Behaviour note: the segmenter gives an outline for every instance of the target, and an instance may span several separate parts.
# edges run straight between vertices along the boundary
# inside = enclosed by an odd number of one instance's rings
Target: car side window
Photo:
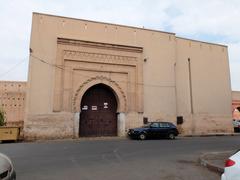
[[[168,123],[160,123],[160,127],[163,128],[169,128],[170,127]]]
[[[161,128],[165,127],[163,125],[163,123],[159,123],[159,127]]]
[[[157,123],[152,123],[151,126],[153,128],[158,128],[159,126],[159,124]]]

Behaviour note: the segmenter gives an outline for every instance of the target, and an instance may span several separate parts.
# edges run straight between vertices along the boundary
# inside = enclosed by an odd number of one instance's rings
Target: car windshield
[[[151,123],[146,123],[148,124],[145,124],[141,127],[146,128],[150,127]]]

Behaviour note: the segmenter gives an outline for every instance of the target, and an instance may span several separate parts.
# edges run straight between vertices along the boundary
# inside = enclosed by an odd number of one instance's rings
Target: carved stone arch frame
[[[97,84],[102,84],[106,85],[113,90],[113,92],[115,95],[118,105],[117,114],[118,112],[117,127],[117,132],[118,136],[124,136],[125,134],[125,123],[126,119],[125,118],[125,114],[127,111],[127,99],[125,94],[120,86],[114,81],[109,78],[102,76],[97,76],[89,79],[80,85],[78,89],[77,89],[73,98],[73,111],[75,115],[74,116],[74,133],[75,137],[78,137],[80,128],[79,127],[81,109],[80,107],[82,98],[86,91],[91,87]]]
[[[117,113],[122,113],[127,111],[127,99],[125,94],[120,86],[114,81],[109,78],[102,76],[98,76],[91,78],[86,81],[80,85],[78,89],[77,89],[73,98],[73,111],[74,113],[81,112],[81,110],[80,106],[82,98],[86,91],[91,87],[97,84],[102,84],[106,85],[110,88],[111,88],[113,92],[115,95],[117,102]]]
[[[74,117],[73,131],[77,138],[79,134],[79,126],[81,119],[81,105],[82,97],[89,88],[97,84],[104,84],[112,89],[118,103],[117,116],[118,135],[121,136],[126,134],[125,123],[127,123],[135,117],[129,117],[130,113],[142,113],[143,111],[143,48],[141,47],[130,46],[118,44],[111,44],[102,42],[86,41],[73,39],[59,38],[57,40],[57,50],[56,65],[60,67],[66,67],[63,69],[55,68],[55,84],[54,89],[53,112],[72,112]],[[111,73],[115,73],[112,77],[115,79],[108,78]],[[121,80],[122,83],[117,83],[115,80]],[[78,77],[75,72],[80,72]]]

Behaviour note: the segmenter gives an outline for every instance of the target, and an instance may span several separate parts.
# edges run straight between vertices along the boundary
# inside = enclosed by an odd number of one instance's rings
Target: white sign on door
[[[106,102],[104,102],[104,109],[107,109],[108,107],[108,103]]]
[[[97,110],[97,106],[92,106],[92,110]]]
[[[86,105],[85,104],[82,108],[82,110],[88,110],[88,106]]]

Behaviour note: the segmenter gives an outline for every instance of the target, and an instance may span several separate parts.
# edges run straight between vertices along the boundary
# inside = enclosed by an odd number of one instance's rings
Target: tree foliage
[[[3,126],[5,123],[4,124],[5,120],[5,112],[0,106],[0,126]]]

